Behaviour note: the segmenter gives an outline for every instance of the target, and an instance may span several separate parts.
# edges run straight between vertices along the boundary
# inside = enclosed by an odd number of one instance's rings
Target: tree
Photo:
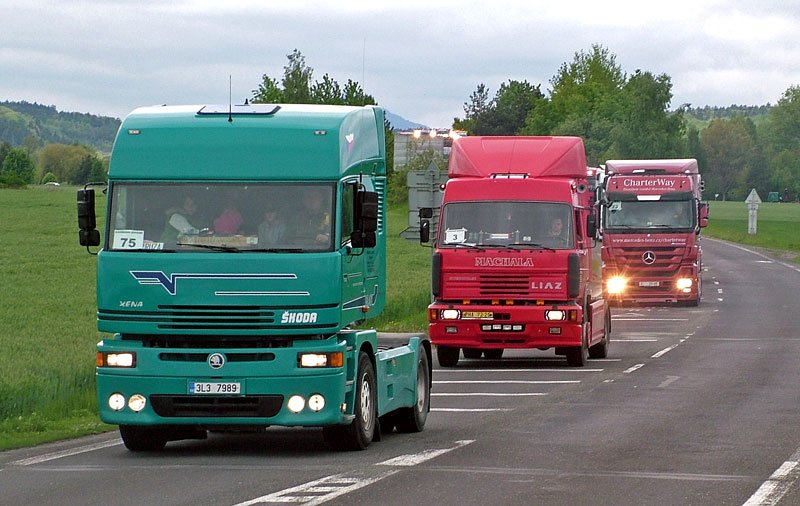
[[[683,136],[685,129],[682,108],[670,113],[668,107],[672,98],[670,77],[665,74],[655,76],[651,73],[638,70],[624,83],[620,94],[619,107],[611,132],[612,143],[609,158],[639,159],[658,158],[674,158],[685,156],[687,151]]]
[[[480,116],[489,110],[489,92],[485,85],[482,83],[477,86],[476,90],[469,96],[469,102],[465,102],[463,106],[465,117],[464,119],[454,118],[453,125],[455,129],[467,131],[469,133],[474,132],[476,122]]]
[[[22,148],[12,148],[4,158],[0,172],[7,176],[11,176],[27,184],[33,182],[33,177],[35,165],[33,160],[29,154]]]
[[[279,86],[277,80],[265,74],[262,76],[262,80],[257,89],[252,91],[253,95],[251,101],[254,103],[264,103],[269,104],[284,103],[283,91]]]
[[[294,49],[292,53],[286,56],[290,62],[284,67],[283,88],[284,100],[288,103],[311,103],[311,95],[310,91],[313,69],[307,66],[305,62],[305,58],[298,49]]]
[[[321,82],[319,81],[315,82],[311,89],[311,99],[313,103],[321,104],[340,105],[344,105],[343,93],[339,83],[334,80],[326,73],[323,77]]]
[[[703,149],[707,156],[708,170],[707,180],[709,189],[713,192],[721,194],[722,200],[726,200],[730,197],[743,196],[731,194],[734,189],[738,188],[742,194],[746,188],[747,176],[752,167],[755,143],[744,121],[738,120],[715,119],[711,121],[707,128],[702,131],[700,138]]]

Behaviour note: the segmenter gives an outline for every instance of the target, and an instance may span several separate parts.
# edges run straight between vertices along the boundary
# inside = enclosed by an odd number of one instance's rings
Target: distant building
[[[454,131],[449,129],[429,129],[427,130],[417,129],[411,130],[399,130],[394,132],[394,166],[396,170],[400,168],[404,165],[416,154],[427,149],[432,149],[446,157],[449,156],[453,138],[464,133]]]

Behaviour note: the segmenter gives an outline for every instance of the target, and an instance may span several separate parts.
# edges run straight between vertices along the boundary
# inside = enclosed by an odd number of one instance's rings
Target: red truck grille
[[[480,275],[478,285],[478,292],[480,296],[489,297],[504,297],[525,296],[530,293],[530,281],[528,276],[492,275]]]
[[[662,275],[666,272],[676,271],[679,267],[684,254],[685,247],[634,247],[616,248],[613,253],[613,259],[619,269],[624,270],[628,268],[636,269],[637,273],[641,275],[655,274]]]

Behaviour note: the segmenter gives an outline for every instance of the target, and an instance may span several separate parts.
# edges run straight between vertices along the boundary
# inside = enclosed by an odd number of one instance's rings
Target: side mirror
[[[77,207],[79,231],[79,242],[81,246],[100,246],[100,235],[96,227],[95,200],[95,193],[93,189],[77,190]]]
[[[709,208],[709,204],[701,202],[698,207],[699,213],[699,226],[702,228],[708,226]]]
[[[351,234],[351,245],[355,248],[372,248],[376,246],[376,235],[378,220],[379,201],[377,192],[357,191],[355,194],[354,228]]]
[[[595,213],[592,213],[587,216],[586,227],[587,238],[597,238],[597,221]]]
[[[420,243],[424,244],[430,242],[430,221],[427,219],[420,219],[420,228],[419,232],[420,236]]]

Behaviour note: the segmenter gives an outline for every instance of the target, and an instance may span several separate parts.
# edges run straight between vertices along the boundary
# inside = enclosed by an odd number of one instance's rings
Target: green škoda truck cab
[[[269,425],[323,427],[324,439],[336,449],[362,449],[387,430],[422,431],[429,409],[431,377],[430,343],[425,335],[386,335],[349,326],[378,314],[384,306],[386,281],[385,202],[386,171],[383,111],[376,107],[362,107],[258,104],[239,106],[166,106],[135,109],[124,121],[115,140],[109,172],[107,217],[103,243],[95,222],[94,189],[78,191],[79,238],[83,246],[100,246],[97,275],[98,329],[111,335],[97,347],[97,390],[102,421],[118,425],[125,445],[133,451],[160,450],[171,440],[206,437],[207,430],[259,430]]]

